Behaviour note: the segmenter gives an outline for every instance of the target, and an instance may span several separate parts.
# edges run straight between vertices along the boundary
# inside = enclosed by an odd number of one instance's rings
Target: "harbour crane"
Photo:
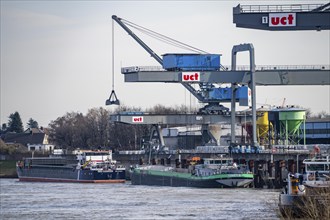
[[[238,52],[249,51],[250,57],[250,71],[246,72],[250,74],[249,87],[245,86],[241,86],[237,83],[231,82],[231,87],[227,92],[227,96],[222,96],[221,92],[226,92],[226,89],[220,88],[214,88],[215,86],[210,82],[200,82],[200,72],[213,71],[220,73],[220,70],[226,71],[227,69],[220,64],[220,55],[218,55],[218,66],[214,67],[207,66],[206,69],[198,63],[192,69],[188,66],[181,68],[180,65],[174,65],[174,67],[165,62],[128,27],[127,24],[133,27],[142,28],[144,32],[148,32],[150,36],[156,36],[166,42],[170,42],[174,45],[197,52],[197,54],[193,54],[193,56],[197,56],[200,60],[204,54],[208,64],[212,58],[213,55],[188,45],[137,25],[113,15],[112,18],[116,22],[161,65],[162,65],[166,72],[181,72],[180,74],[182,78],[180,83],[202,103],[207,103],[204,107],[199,110],[199,114],[204,114],[208,115],[212,114],[229,115],[229,109],[220,104],[220,102],[231,102],[231,134],[231,142],[235,142],[235,123],[236,119],[235,113],[236,109],[235,104],[241,97],[245,106],[249,105],[249,97],[252,97],[252,122],[254,130],[253,133],[253,139],[254,145],[257,145],[255,126],[256,128],[255,90],[255,76],[254,48],[252,44],[243,44],[234,46],[232,50],[232,71],[236,71],[236,56]],[[133,68],[133,72],[128,69],[127,71],[122,69],[122,73],[139,73],[141,70],[137,67]],[[200,90],[198,91],[191,85],[191,81],[199,82]],[[172,53],[165,57],[171,62]],[[175,58],[178,54],[174,54]],[[220,91],[220,95],[216,93]],[[184,54],[185,56],[190,54]],[[244,92],[240,92],[241,89]],[[110,101],[108,104],[112,104]]]
[[[223,97],[223,94],[218,94],[220,93],[227,92],[221,88],[215,88],[214,84],[208,83],[199,83],[200,90],[196,90],[189,82],[180,82],[200,103],[205,103],[206,105],[199,110],[199,114],[229,114],[229,109],[220,104],[220,102],[229,102],[231,92],[227,90],[229,96]],[[169,42],[173,45],[183,47],[187,49],[191,49],[201,55],[201,53],[205,54],[209,54],[209,53],[183,43],[152,31],[132,23],[114,15],[111,18],[115,21],[143,48],[161,65],[164,66],[163,59],[158,55],[143,41],[127,26],[137,27],[145,32],[149,32],[151,36],[156,36],[164,41]],[[107,104],[114,104],[109,101]],[[220,68],[224,68],[220,63]],[[211,93],[214,96],[210,96]]]
[[[115,21],[130,35],[133,39],[149,53],[151,57],[152,57],[161,65],[163,65],[163,61],[161,57],[158,55],[145,43],[126,25],[125,25],[122,20],[124,19],[118,17],[115,15],[113,15],[112,18]],[[203,102],[204,99],[203,98],[190,84],[182,83],[183,86],[195,96],[198,100]]]

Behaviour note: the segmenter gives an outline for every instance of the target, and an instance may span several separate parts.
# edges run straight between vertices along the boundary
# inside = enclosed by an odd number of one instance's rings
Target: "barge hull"
[[[125,183],[125,170],[109,171],[100,172],[91,170],[78,170],[70,168],[65,167],[37,167],[33,167],[27,168],[22,168],[18,167],[17,170],[19,181],[40,182],[64,182],[87,183]]]
[[[25,177],[21,177],[20,176],[19,181],[26,182],[57,182],[74,183],[125,183],[125,180],[123,179],[117,179],[111,180],[113,179],[105,180],[83,180],[65,179],[47,178],[41,178]]]
[[[175,176],[164,176],[149,174],[142,174],[133,172],[131,175],[131,183],[134,185],[145,185],[160,186],[183,187],[187,187],[210,188],[224,188],[239,187],[243,187],[249,185],[252,181],[252,179],[238,178],[230,180],[228,179],[229,182],[232,183],[227,185],[222,183],[219,179],[210,179],[212,178],[207,179],[199,178],[201,179],[193,178],[183,178]],[[244,182],[244,184],[240,184],[240,182]]]

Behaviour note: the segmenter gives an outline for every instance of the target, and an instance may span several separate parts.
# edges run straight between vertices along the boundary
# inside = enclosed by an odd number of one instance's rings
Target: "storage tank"
[[[265,108],[260,108],[258,109],[257,110],[257,119],[256,123],[257,127],[257,139],[259,144],[261,145],[268,144],[269,140],[268,142],[269,124],[270,124],[268,118],[268,112],[269,110]],[[247,123],[243,123],[242,126],[246,131],[250,140],[251,136],[252,137],[253,130],[252,127],[252,123],[250,122],[245,122]],[[270,128],[272,129],[272,124]]]
[[[300,129],[302,123],[305,123],[306,117],[306,110],[299,108],[291,107],[289,108],[279,108],[272,110],[269,114],[268,118],[270,122],[274,124],[275,140],[275,144],[293,145],[298,144],[303,138],[305,144],[305,136],[303,130]]]
[[[257,123],[257,134],[259,142],[259,144],[263,145],[267,143],[268,143],[268,139],[269,129],[272,127],[269,127],[268,112],[266,109],[259,109],[258,113],[260,114],[260,115],[257,120],[256,125]]]
[[[221,126],[217,124],[210,124],[209,126],[208,124],[208,129],[209,133],[213,138],[216,142],[217,145],[220,145],[221,128]]]

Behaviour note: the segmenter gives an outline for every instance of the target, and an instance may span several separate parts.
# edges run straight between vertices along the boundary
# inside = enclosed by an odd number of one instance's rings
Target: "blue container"
[[[163,57],[163,68],[167,70],[173,70],[194,71],[209,71],[218,70],[220,67],[220,54],[164,54]]]

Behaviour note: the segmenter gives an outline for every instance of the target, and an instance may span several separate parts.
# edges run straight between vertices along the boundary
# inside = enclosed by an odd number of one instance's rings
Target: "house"
[[[49,143],[48,140],[48,135],[46,130],[42,128],[30,128],[21,133],[16,133],[8,132],[1,136],[1,139],[7,144],[21,144],[27,147],[29,151],[51,151],[53,150],[55,146]]]

